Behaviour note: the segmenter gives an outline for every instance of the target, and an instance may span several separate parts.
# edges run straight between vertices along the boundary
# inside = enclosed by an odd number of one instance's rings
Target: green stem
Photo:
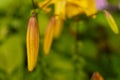
[[[78,26],[79,28],[78,22],[80,21],[76,21],[76,32],[75,45],[75,58],[74,62],[75,74],[74,80],[78,80],[77,79],[78,74],[77,76],[78,72],[78,68],[77,65],[79,61],[78,60],[78,55],[79,57],[78,50],[78,35],[79,37],[78,32]]]
[[[36,8],[34,1],[35,0],[32,0],[32,3],[33,9],[37,9]]]

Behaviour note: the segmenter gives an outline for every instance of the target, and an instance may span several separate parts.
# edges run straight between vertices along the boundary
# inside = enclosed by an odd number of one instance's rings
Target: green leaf
[[[22,44],[21,40],[18,35],[14,35],[16,36],[11,36],[10,39],[9,37],[7,41],[6,39],[6,42],[1,45],[0,48],[0,69],[1,69],[6,72],[6,73],[11,74],[13,70],[22,65],[24,59],[23,58],[23,53]]]

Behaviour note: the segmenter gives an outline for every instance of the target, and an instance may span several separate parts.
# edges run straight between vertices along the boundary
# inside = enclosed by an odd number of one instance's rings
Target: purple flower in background
[[[97,2],[96,6],[98,10],[102,10],[103,9],[108,5],[107,0],[96,0],[96,4]]]

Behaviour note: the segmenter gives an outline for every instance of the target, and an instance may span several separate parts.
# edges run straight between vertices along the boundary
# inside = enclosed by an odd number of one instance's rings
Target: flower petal
[[[85,13],[84,12],[82,8],[81,8],[77,5],[71,3],[67,3],[66,8],[66,14],[68,18],[70,18],[79,14]]]
[[[96,7],[96,0],[68,0],[68,3],[74,4],[74,7],[76,7],[77,10],[79,11],[76,11],[76,12],[79,12],[80,11],[80,12],[83,12],[86,13],[87,16],[90,16],[96,13],[97,12],[97,7]],[[71,9],[71,12],[75,9]],[[79,9],[77,8],[77,6],[79,6]],[[74,13],[75,13],[75,12]]]
[[[55,13],[53,14],[58,15],[55,17],[62,17],[60,18],[65,19],[66,15],[65,11],[66,12],[65,8],[66,6],[66,1],[59,1],[55,3]]]
[[[97,13],[96,0],[87,0],[87,6],[88,7],[84,8],[84,10],[87,16],[89,16],[93,15]]]
[[[50,10],[52,9],[47,7],[53,3],[51,0],[45,0],[45,1],[38,3],[38,7],[43,9],[44,11],[48,12],[52,11]]]

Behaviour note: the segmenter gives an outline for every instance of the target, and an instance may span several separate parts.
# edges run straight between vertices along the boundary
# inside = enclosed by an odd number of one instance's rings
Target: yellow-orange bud
[[[39,47],[39,33],[38,29],[39,31],[38,27],[38,23],[34,14],[30,17],[28,24],[27,33],[26,39],[27,51],[27,57],[28,67],[28,71],[32,71],[34,68],[36,64],[38,55]]]
[[[48,54],[50,50],[53,39],[54,33],[55,21],[55,17],[53,17],[51,18],[46,31],[45,33],[44,42],[44,49],[43,47],[45,55],[49,55]]]

